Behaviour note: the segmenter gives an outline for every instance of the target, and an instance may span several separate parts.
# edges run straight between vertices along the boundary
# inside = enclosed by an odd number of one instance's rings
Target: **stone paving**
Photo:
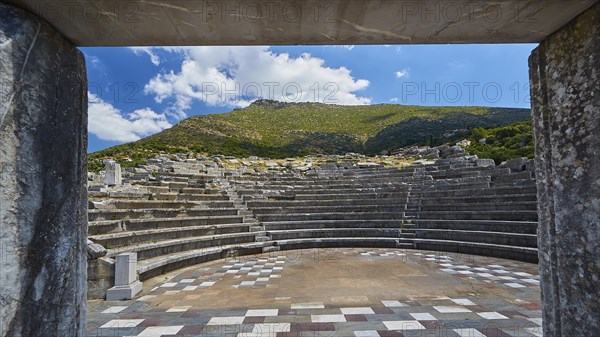
[[[537,265],[494,258],[447,253],[411,250],[341,248],[286,251],[221,260],[185,268],[144,282],[144,292],[133,300],[112,302],[88,301],[88,336],[203,336],[268,337],[309,336],[401,337],[418,336],[476,337],[522,337],[541,336],[541,307]]]

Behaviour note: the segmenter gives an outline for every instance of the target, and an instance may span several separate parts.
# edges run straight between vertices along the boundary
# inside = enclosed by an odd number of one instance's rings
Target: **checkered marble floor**
[[[473,257],[467,255],[438,252],[423,253],[410,250],[363,250],[358,253],[362,256],[377,258],[404,257],[411,255],[423,261],[432,262],[438,264],[441,271],[455,276],[473,278],[477,278],[486,282],[496,282],[512,288],[523,288],[532,286],[539,286],[539,275],[521,271],[522,264],[507,260],[502,262],[502,264],[492,264],[484,265],[472,263]]]
[[[523,337],[542,336],[539,285],[525,280],[537,280],[535,265],[506,260],[422,251],[373,249],[328,249],[324,250],[307,250],[300,256],[295,252],[280,252],[212,262],[184,269],[146,281],[143,295],[130,301],[90,301],[88,308],[88,336],[184,336],[273,337],[304,336],[405,337],[413,336],[476,337]],[[390,288],[384,269],[396,265],[407,265],[406,279],[416,278],[449,283],[440,285],[445,295],[434,295],[434,289],[401,289],[409,285],[399,282],[396,290]],[[356,293],[341,292],[366,275],[370,278],[370,290]],[[327,289],[307,294],[307,289],[328,286]],[[523,287],[513,287],[507,283],[523,284]],[[344,269],[343,273],[336,273],[336,268]],[[262,297],[253,298],[259,292]],[[356,269],[356,278],[351,270]],[[489,274],[494,277],[478,275]]]
[[[148,295],[142,297],[141,300],[151,299],[158,295],[165,294],[175,294],[181,291],[188,292],[203,288],[210,287],[222,280],[227,278],[235,280],[231,286],[232,288],[243,287],[265,287],[271,279],[280,278],[287,259],[286,256],[282,256],[250,257],[244,257],[225,260],[226,264],[215,270],[203,267],[187,270],[157,285],[151,289]]]

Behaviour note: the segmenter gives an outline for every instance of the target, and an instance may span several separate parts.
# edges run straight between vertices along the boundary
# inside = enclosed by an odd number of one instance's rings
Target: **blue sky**
[[[473,105],[530,108],[527,58],[536,44],[515,44],[511,45],[451,45],[329,46],[219,47],[155,48],[81,48],[87,59],[89,87],[89,152],[149,136],[193,115],[224,112],[246,106],[259,97],[293,102],[316,101],[334,104],[369,104],[440,105],[465,106]]]

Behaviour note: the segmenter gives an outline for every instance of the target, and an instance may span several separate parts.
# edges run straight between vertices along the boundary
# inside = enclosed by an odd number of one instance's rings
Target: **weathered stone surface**
[[[380,167],[381,165],[377,163],[371,162],[360,162],[356,165],[360,168],[365,168]]]
[[[87,246],[88,260],[90,260],[97,259],[106,255],[107,254],[107,250],[102,245],[95,243],[90,240],[87,240]]]
[[[440,151],[437,149],[434,148],[429,150],[424,154],[424,157],[427,159],[439,159],[440,157]]]
[[[0,3],[0,153],[0,245],[2,252],[0,263],[0,335],[13,337],[26,336],[85,336],[87,198],[86,192],[87,170],[86,166],[87,132],[87,86],[84,56],[60,34],[43,21],[22,10]]]
[[[522,158],[517,158],[510,160],[506,161],[499,166],[508,168],[513,172],[520,172],[526,170],[527,158],[521,157]]]
[[[491,167],[495,166],[495,163],[493,159],[477,159],[476,161],[476,165],[482,167]]]
[[[137,271],[137,253],[124,253],[116,256],[115,261],[115,275],[114,273],[115,286],[107,290],[106,296],[106,300],[111,301],[125,299],[131,299],[142,290],[142,283],[138,280]]]
[[[105,161],[105,184],[109,186],[114,186],[122,184],[122,176],[121,165],[111,160]]]
[[[508,1],[486,0],[468,1],[362,0],[358,1],[338,0],[307,0],[299,1],[279,0],[254,2],[245,0],[200,1],[180,0],[127,1],[117,0],[70,1],[6,0],[21,6],[45,18],[72,40],[85,46],[178,45],[268,45],[323,44],[389,44],[454,43],[500,43],[539,42],[591,5],[595,0],[566,1],[562,0],[528,0]]]
[[[88,284],[87,295],[88,299],[104,299],[108,289],[114,286],[115,264],[114,259],[104,257],[98,258],[100,259],[89,260],[87,269],[88,275]]]
[[[337,170],[338,168],[337,164],[332,162],[327,162],[320,165],[319,168],[323,170]]]
[[[526,163],[526,170],[531,172],[535,172],[535,160],[533,159],[528,159]]]
[[[575,336],[600,336],[600,231],[600,138],[598,134],[600,122],[600,3],[596,5],[544,41],[530,56],[530,71],[534,126],[536,141],[536,176],[538,188],[538,205],[539,221],[538,238],[544,322],[544,336],[568,337]]]

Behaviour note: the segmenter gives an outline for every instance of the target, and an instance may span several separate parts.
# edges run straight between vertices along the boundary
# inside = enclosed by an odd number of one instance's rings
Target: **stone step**
[[[313,174],[308,174],[301,176],[270,177],[265,175],[259,176],[252,176],[248,175],[241,177],[234,177],[229,181],[233,184],[242,183],[266,183],[264,182],[280,184],[320,184],[339,183],[350,182],[358,179],[363,180],[371,179],[383,181],[381,180],[393,181],[392,177],[412,177],[412,174],[406,173],[399,173],[361,174],[351,170],[344,171],[340,171],[336,174],[331,175]]]
[[[258,216],[274,214],[306,213],[316,214],[317,213],[350,212],[404,212],[406,208],[404,204],[400,205],[389,204],[387,205],[345,205],[330,206],[307,206],[285,207],[254,207],[252,210],[254,215]]]
[[[423,197],[443,197],[466,196],[471,196],[469,197],[478,196],[496,195],[511,194],[511,195],[518,194],[537,194],[536,186],[530,186],[524,187],[512,186],[508,187],[504,186],[502,187],[481,188],[471,189],[439,190],[424,190],[421,192]]]
[[[451,168],[451,167],[446,166],[444,167],[438,167],[434,170],[431,166],[427,172],[428,174],[433,175],[448,175],[465,173],[478,172],[493,172],[495,167],[468,166],[462,167]]]
[[[248,189],[266,189],[289,188],[293,188],[297,191],[306,191],[328,189],[341,189],[364,188],[410,188],[409,184],[397,182],[393,183],[391,182],[382,182],[368,183],[370,182],[356,180],[352,182],[331,184],[323,184],[318,182],[308,185],[284,184],[280,185],[271,183],[260,185],[249,184],[239,185],[236,187],[243,190]]]
[[[420,219],[416,219],[410,222],[419,229],[435,229],[446,230],[444,229],[456,230],[502,232],[528,234],[536,234],[538,223],[536,222],[510,221],[477,220],[440,220]]]
[[[152,193],[146,192],[108,192],[88,191],[88,199],[92,201],[98,201],[110,199],[129,200],[148,200],[152,197]]]
[[[228,216],[214,216],[192,217],[168,218],[160,219],[137,219],[119,220],[97,221],[93,221],[89,223],[88,230],[89,235],[99,235],[118,232],[156,229],[160,229],[195,226],[206,225],[231,224],[237,224],[242,223],[243,217],[236,215]]]
[[[299,196],[297,195],[340,194],[346,194],[350,195],[372,193],[389,193],[408,194],[409,189],[405,187],[393,187],[371,188],[367,187],[363,188],[335,189],[315,188],[301,190],[292,187],[288,187],[284,189],[279,189],[267,188],[261,189],[257,188],[253,189],[245,189],[238,190],[239,195],[243,196],[257,194],[270,194],[274,193]]]
[[[107,256],[112,257],[119,253],[130,252],[137,252],[139,261],[165,255],[201,249],[209,249],[214,247],[255,242],[256,233],[249,233],[222,234],[218,235],[190,237],[170,240],[161,241],[150,243],[144,243],[119,247],[115,249],[109,249]]]
[[[182,193],[187,194],[197,194],[208,195],[221,194],[222,192],[218,189],[204,188],[206,187],[196,188],[170,188],[167,186],[149,185],[152,183],[142,183],[137,185],[147,188],[150,193],[157,194]]]
[[[424,184],[423,188],[423,192],[434,191],[460,191],[476,189],[482,189],[486,190],[491,188],[491,181],[486,181],[470,182],[466,183],[461,181],[435,181]]]
[[[88,215],[89,221],[108,220],[141,219],[140,218],[148,219],[165,218],[187,217],[210,216],[236,215],[238,214],[238,210],[234,208],[207,208],[205,209],[156,209],[114,210],[89,210]]]
[[[511,246],[485,243],[448,240],[420,239],[416,238],[412,240],[416,249],[439,251],[472,255],[488,256],[515,260],[534,263],[538,263],[538,252],[537,248]]]
[[[533,172],[527,171],[522,171],[524,172],[512,173],[508,174],[500,175],[494,178],[494,182],[501,184],[504,183],[510,183],[516,180],[529,180],[533,183],[534,183],[533,176]]]
[[[205,193],[207,189],[205,188],[197,188],[185,187],[178,191],[182,194],[205,194]],[[215,193],[210,193],[213,194]],[[212,191],[214,191],[213,189]]]
[[[407,198],[389,198],[383,199],[361,198],[359,199],[345,199],[323,200],[281,200],[259,201],[247,201],[246,204],[251,209],[263,207],[293,207],[304,206],[308,207],[317,206],[355,205],[386,205],[393,204],[402,205],[407,203]]]
[[[392,248],[409,249],[415,247],[411,240],[407,240],[395,238],[383,237],[371,237],[367,238],[351,237],[346,238],[317,238],[299,239],[281,240],[273,241],[274,245],[278,247],[282,250],[309,249],[320,248],[349,248],[353,247],[360,248]],[[335,256],[324,256],[323,259],[328,258],[333,260],[334,262]]]
[[[379,237],[409,239],[416,235],[413,233],[403,233],[398,229],[366,228],[327,228],[323,229],[307,229],[268,231],[267,232],[273,241],[295,239],[318,238],[352,237]]]
[[[90,209],[106,210],[123,209],[165,209],[188,208],[196,208],[201,206],[201,204],[197,203],[181,201],[145,200],[106,200],[102,201],[92,201],[88,204]]]
[[[414,224],[407,224],[402,220],[369,220],[359,219],[357,220],[323,220],[301,221],[288,221],[266,222],[262,223],[265,231],[280,230],[309,229],[332,228],[356,228],[363,229],[361,228],[400,229],[406,231],[416,228]]]
[[[123,231],[123,220],[105,220],[103,221],[97,221],[89,222],[88,227],[88,235],[99,235],[108,233],[112,232],[116,232]]]
[[[407,198],[409,194],[406,192],[390,192],[372,193],[359,193],[337,194],[305,194],[297,195],[293,196],[294,200],[321,200],[344,199],[361,199],[365,198],[372,199],[399,198]]]
[[[107,248],[123,247],[136,244],[184,238],[189,237],[208,236],[221,234],[234,233],[249,232],[249,226],[241,223],[235,224],[207,225],[166,228],[145,230],[141,230],[91,236],[89,238],[93,241],[102,245]]]
[[[403,219],[403,213],[399,212],[370,212],[366,213],[338,212],[333,212],[329,213],[319,213],[315,214],[307,213],[278,214],[268,215],[257,215],[258,220],[262,222],[284,221],[319,220],[365,220],[378,219],[399,220]]]
[[[434,219],[463,220],[496,220],[519,221],[537,221],[537,211],[422,211],[420,212],[406,212],[406,216],[414,216],[420,219]]]
[[[512,246],[537,248],[537,234],[527,234],[500,232],[482,231],[474,231],[447,229],[423,229],[419,228],[415,230],[416,237],[422,239],[445,240],[494,244]]]
[[[417,199],[422,204],[437,204],[441,203],[445,204],[458,203],[470,203],[493,202],[495,203],[500,202],[537,202],[537,194],[533,193],[528,194],[498,194],[474,196],[460,196],[440,197],[418,196],[411,197],[411,201]]]
[[[232,256],[239,256],[257,254],[262,253],[264,248],[268,247],[273,244],[269,242],[261,243],[250,242],[205,248],[167,254],[139,261],[137,270],[141,281],[178,269],[202,263],[226,258]]]
[[[537,211],[537,202],[524,202],[496,203],[495,202],[465,203],[461,203],[445,204],[441,203],[437,204],[423,204],[419,207],[421,212],[432,211],[522,211],[526,210],[531,211]]]
[[[168,179],[173,178],[182,178],[190,180],[203,181],[211,181],[216,179],[220,177],[214,175],[210,175],[198,173],[189,173],[177,172],[179,173],[171,172],[161,172],[157,174],[156,178]]]
[[[278,251],[280,250],[280,247],[274,246],[266,246],[262,248],[262,253],[266,253]]]
[[[153,196],[156,200],[166,200],[189,201],[230,201],[230,199],[227,195],[215,194],[199,194],[177,193],[160,193]]]
[[[193,181],[180,182],[170,181],[160,181],[148,181],[136,183],[136,186],[143,186],[147,188],[151,191],[155,191],[156,193],[177,192],[181,192],[182,190],[191,188],[192,189],[203,190],[203,193],[210,193],[209,190],[213,191],[216,193],[220,192],[218,190],[210,189],[206,188],[206,184],[202,182],[198,183]]]
[[[393,179],[382,177],[383,178],[369,177],[346,177],[343,179],[320,179],[308,180],[304,179],[300,180],[274,181],[269,180],[259,181],[238,181],[231,184],[240,188],[249,188],[257,186],[267,186],[275,188],[279,188],[288,186],[292,186],[309,188],[313,186],[319,186],[337,188],[352,187],[368,185],[379,186],[391,185],[400,186],[408,185],[412,178],[393,178]]]
[[[326,194],[353,194],[376,193],[398,193],[407,194],[410,190],[408,186],[388,187],[377,187],[363,186],[365,187],[349,188],[319,188],[319,187],[300,189],[294,188],[290,190],[287,190],[287,192],[297,195],[303,195]]]

